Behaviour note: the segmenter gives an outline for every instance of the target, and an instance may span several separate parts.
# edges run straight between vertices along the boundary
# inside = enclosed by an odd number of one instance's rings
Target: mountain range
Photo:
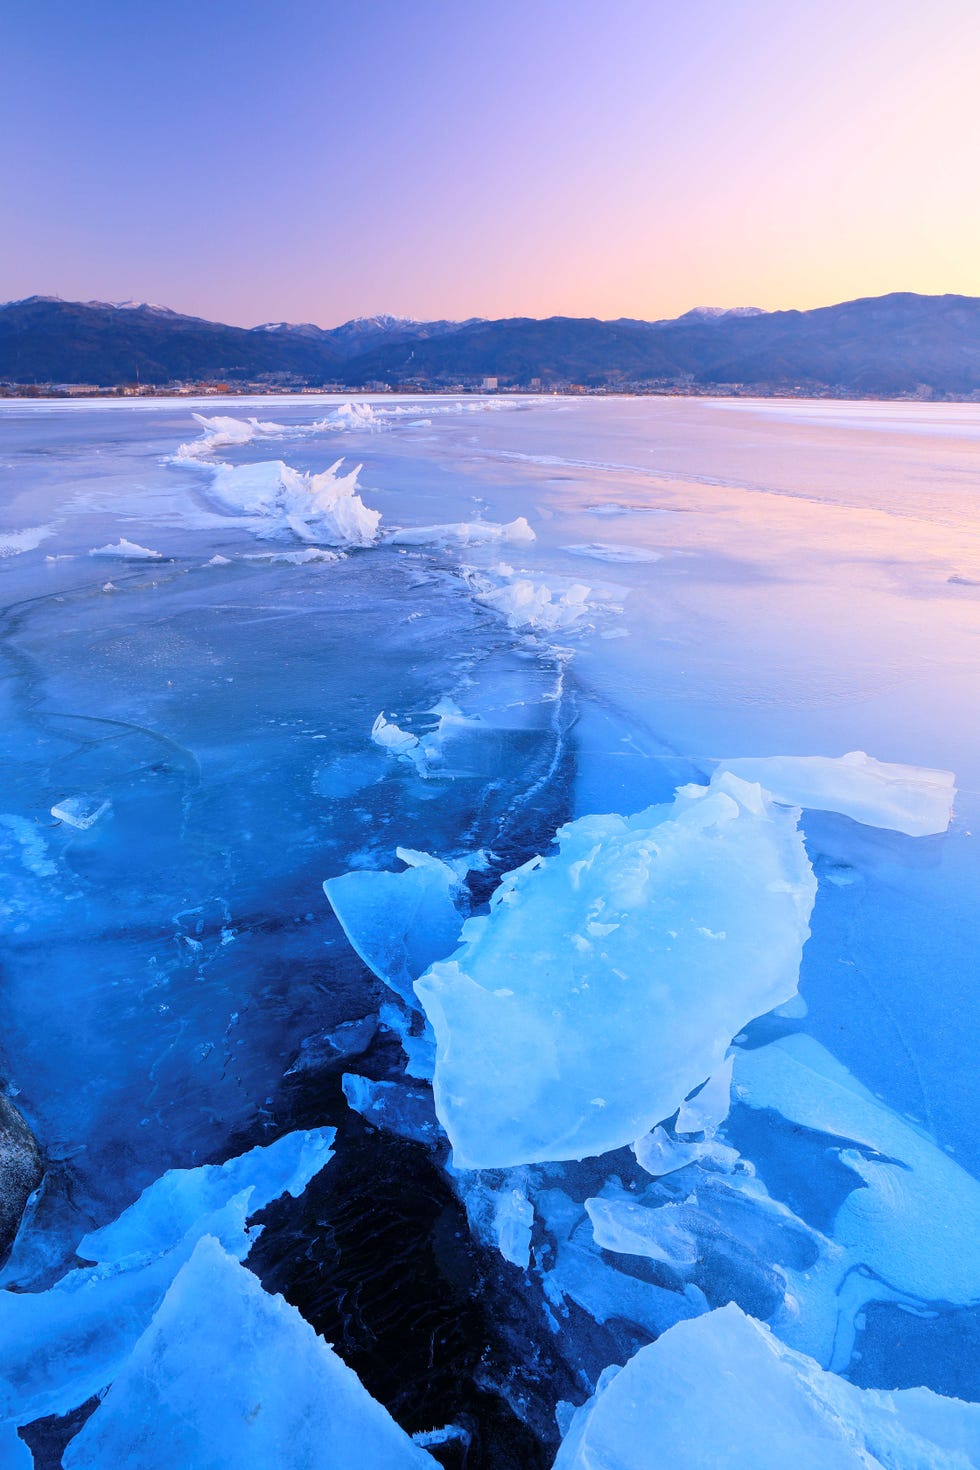
[[[592,388],[665,388],[683,391],[797,391],[883,397],[914,394],[958,398],[980,395],[980,297],[896,293],[805,311],[697,308],[677,318],[653,322],[562,317],[423,322],[388,316],[355,319],[328,330],[312,324],[268,323],[249,329],[210,322],[146,303],[68,302],[40,295],[0,306],[0,383],[105,385],[225,382],[231,384],[468,387],[495,376],[502,387],[583,385]]]

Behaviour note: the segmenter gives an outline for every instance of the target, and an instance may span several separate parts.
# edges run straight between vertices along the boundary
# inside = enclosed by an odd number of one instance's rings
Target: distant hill
[[[247,329],[212,323],[145,303],[74,303],[41,296],[0,306],[0,380],[15,383],[130,383],[199,382],[325,384],[452,387],[478,385],[484,376],[496,376],[502,386],[529,386],[537,378],[543,386],[668,387],[693,391],[811,391],[888,397],[926,391],[938,396],[963,397],[980,393],[980,298],[897,293],[808,311],[763,312],[755,308],[696,308],[678,319],[654,322],[566,318],[420,322],[387,316],[359,318],[329,330],[310,324],[269,323]]]

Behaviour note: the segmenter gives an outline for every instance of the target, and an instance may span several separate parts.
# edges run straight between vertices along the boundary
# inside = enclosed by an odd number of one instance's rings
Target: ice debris
[[[353,871],[325,881],[324,891],[351,944],[368,968],[414,1009],[419,1006],[412,984],[435,961],[451,953],[459,939],[462,917],[458,903],[460,876],[452,867],[427,854],[398,847],[396,856],[407,865],[402,872]]]
[[[376,1016],[369,1015],[358,1019],[346,1021],[330,1030],[321,1032],[303,1039],[298,1055],[284,1075],[288,1076],[318,1071],[340,1060],[363,1054],[370,1046],[377,1031],[378,1021]]]
[[[294,1133],[222,1165],[170,1171],[153,1185],[117,1221],[87,1236],[78,1248],[100,1264],[71,1271],[46,1292],[0,1292],[0,1422],[26,1423],[44,1415],[68,1413],[115,1379],[174,1278],[203,1235],[217,1235],[225,1249],[243,1260],[257,1235],[246,1228],[246,1219],[286,1191],[297,1196],[330,1157],[334,1129],[321,1129],[306,1133]]]
[[[759,788],[727,775],[710,787],[681,787],[672,803],[631,816],[585,816],[557,832],[558,853],[531,861],[504,878],[491,900],[490,913],[466,921],[455,955],[432,965],[414,986],[437,1035],[434,1099],[460,1168],[487,1168],[550,1160],[579,1159],[632,1143],[672,1114],[696,1085],[717,1071],[731,1039],[746,1023],[794,995],[816,886],[794,812],[773,805]]]
[[[179,1466],[211,1470],[257,1470],[275,1466],[309,1470],[423,1470],[435,1463],[367,1392],[355,1374],[283,1297],[265,1292],[257,1279],[212,1237],[205,1236],[175,1278],[153,1318],[102,1401],[64,1455],[65,1470],[105,1470],[109,1465],[135,1470],[170,1470]]]
[[[499,615],[516,631],[566,631],[583,621],[594,609],[589,599],[592,588],[579,582],[564,586],[515,576],[501,583],[476,592],[476,600]]]
[[[729,759],[721,762],[721,769],[762,785],[779,801],[806,809],[837,812],[866,825],[894,830],[914,837],[941,833],[948,829],[955,792],[954,772],[877,761],[860,750],[838,758],[785,756]]]
[[[55,819],[79,830],[88,830],[110,809],[110,800],[103,798],[78,795],[65,797],[50,808],[51,814]]]
[[[117,543],[90,549],[89,555],[95,557],[105,557],[138,561],[162,560],[162,554],[158,551],[150,549],[121,537]]]
[[[554,1470],[648,1470],[654,1465],[689,1470],[716,1464],[737,1470],[847,1470],[968,1470],[980,1458],[980,1407],[916,1388],[889,1392],[858,1388],[786,1347],[733,1304],[691,1321],[678,1323],[655,1342],[642,1348],[622,1369],[606,1369],[592,1398],[575,1414],[555,1462]]]

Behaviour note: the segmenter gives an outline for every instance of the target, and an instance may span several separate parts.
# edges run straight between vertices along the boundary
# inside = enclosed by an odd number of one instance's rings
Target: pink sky
[[[689,0],[683,6],[661,0],[539,0],[470,7],[447,0],[365,0],[355,5],[216,0],[205,21],[191,0],[152,9],[44,0],[12,11],[6,23],[0,109],[9,146],[0,159],[5,224],[0,265],[0,299],[45,292],[71,298],[146,299],[241,324],[280,319],[332,322],[383,310],[417,317],[529,314],[666,317],[700,304],[806,307],[893,290],[980,294],[980,4],[975,0]]]

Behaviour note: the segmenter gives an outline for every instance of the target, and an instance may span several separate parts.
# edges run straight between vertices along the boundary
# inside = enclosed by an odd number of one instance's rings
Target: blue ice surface
[[[802,826],[819,885],[801,970],[802,1009],[748,1027],[749,1057],[790,1031],[812,1038],[881,1109],[874,1138],[851,1140],[830,1115],[738,1105],[709,1153],[668,1175],[679,1192],[699,1181],[698,1232],[726,1200],[723,1278],[768,1304],[787,1270],[767,1232],[836,1234],[863,1212],[863,1242],[881,1240],[888,1181],[912,1187],[924,1220],[936,1178],[967,1213],[972,1190],[935,1162],[937,1149],[976,1177],[980,1150],[974,1068],[979,1013],[975,977],[980,689],[973,675],[977,576],[968,547],[978,519],[971,446],[943,407],[903,405],[900,426],[868,425],[859,406],[814,429],[800,454],[793,420],[774,407],[642,400],[405,404],[339,415],[336,403],[282,399],[192,406],[265,426],[216,445],[197,464],[172,457],[200,434],[185,403],[0,404],[7,477],[0,512],[5,627],[0,750],[6,776],[0,823],[7,958],[0,1007],[6,1081],[45,1147],[49,1176],[1,1280],[38,1295],[147,1187],[149,1240],[161,1225],[154,1180],[234,1152],[233,1138],[274,1124],[279,1081],[308,1041],[384,1006],[424,1075],[426,1048],[359,963],[322,894],[322,882],[382,882],[398,846],[454,862],[483,847],[492,878],[546,847],[560,820],[642,811],[733,758],[836,756],[861,748],[882,761],[955,772],[959,789],[950,833],[916,838],[861,825],[832,811],[805,811]],[[586,1200],[613,1201],[650,1178],[621,1152],[580,1177],[488,1178],[485,1199],[518,1202],[498,1233],[494,1206],[485,1226],[523,1266],[526,1199],[534,1213],[530,1267],[575,1359],[575,1311],[654,1334],[714,1304],[693,1280],[670,1280],[597,1243]],[[343,455],[384,529],[529,518],[533,545],[366,545],[336,560],[310,560],[309,521],[272,525],[216,502],[208,457],[239,466],[279,460],[319,475]],[[862,1353],[848,1371],[885,1390],[904,1350],[904,1371],[941,1388],[972,1285],[973,1258],[960,1230],[949,1263],[925,1232],[861,1268],[891,1274],[892,1300],[859,1322],[860,1294],[848,1296]],[[400,988],[451,939],[452,917],[380,936],[369,902],[359,907],[360,955],[383,979],[400,944]],[[378,710],[424,743],[445,697],[465,714],[439,770],[390,759],[369,737]],[[528,606],[551,607],[569,585],[589,585],[582,616],[555,630],[507,622],[508,584],[520,582]],[[231,1197],[220,1233],[240,1241],[245,1203]],[[661,1135],[675,1154],[701,1141],[678,1121]],[[750,1166],[776,1204],[744,1195]],[[146,549],[127,558],[88,555],[121,542]],[[383,1112],[374,1080],[356,1096]],[[653,1211],[673,1203],[660,1179]]]

